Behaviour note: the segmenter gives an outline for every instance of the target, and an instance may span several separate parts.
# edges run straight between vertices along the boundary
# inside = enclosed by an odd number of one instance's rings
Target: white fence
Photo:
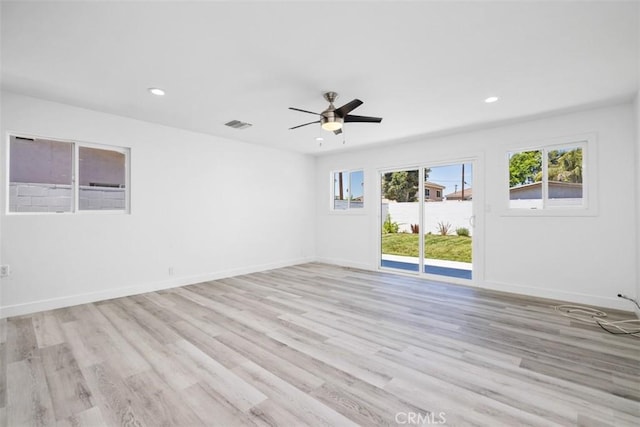
[[[425,234],[429,233],[438,234],[439,228],[438,223],[450,223],[450,229],[449,234],[456,235],[456,228],[465,228],[469,230],[469,235],[474,234],[470,222],[473,214],[472,207],[472,201],[444,201],[440,202],[428,202],[424,203],[424,214]],[[382,222],[386,221],[385,220],[388,213],[391,217],[391,221],[399,223],[399,232],[411,232],[411,224],[419,224],[419,202],[397,203],[391,202],[382,205]]]
[[[10,185],[9,212],[70,212],[73,197],[71,185],[67,185],[32,183],[12,183]],[[121,188],[79,186],[79,210],[121,210],[125,208],[125,189]]]

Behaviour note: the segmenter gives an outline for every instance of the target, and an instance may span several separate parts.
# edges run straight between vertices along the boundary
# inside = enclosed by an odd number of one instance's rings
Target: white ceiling
[[[262,1],[258,2],[2,2],[1,39],[2,88],[6,90],[101,111],[258,144],[311,153],[343,149],[343,139],[314,125],[289,132],[288,127],[314,120],[314,116],[286,109],[290,106],[321,112],[327,105],[321,94],[330,89],[340,94],[336,107],[357,97],[365,102],[353,114],[384,117],[382,124],[347,123],[344,134],[347,148],[385,142],[629,98],[639,89],[639,2],[398,2],[356,2]],[[235,130],[222,125],[233,118],[254,124],[248,130]],[[160,99],[146,92],[149,87],[162,87],[168,94]],[[501,97],[498,103],[486,104],[482,101],[491,94]],[[316,135],[325,137],[322,148],[315,140]]]

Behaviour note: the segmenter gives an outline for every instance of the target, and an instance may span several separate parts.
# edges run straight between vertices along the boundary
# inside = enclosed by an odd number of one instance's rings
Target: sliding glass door
[[[399,170],[381,174],[381,266],[383,267],[416,272],[420,272],[422,243],[418,231],[421,214],[419,207],[420,196],[419,191],[420,173],[419,169],[410,169],[408,170]]]
[[[460,279],[472,279],[472,249],[474,221],[473,198],[473,162],[461,162],[447,165],[428,166],[412,169],[385,171],[380,174],[381,204],[380,247],[380,267],[408,272]]]

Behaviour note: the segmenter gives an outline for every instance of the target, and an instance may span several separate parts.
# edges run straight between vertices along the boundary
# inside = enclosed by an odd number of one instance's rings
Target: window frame
[[[131,187],[130,183],[131,155],[131,148],[112,145],[87,142],[71,139],[42,136],[21,132],[7,131],[6,135],[5,150],[6,154],[5,163],[5,207],[4,211],[5,215],[71,215],[118,214],[123,214],[127,215],[131,213]],[[16,137],[37,140],[46,140],[70,144],[72,148],[71,193],[72,193],[71,210],[67,212],[25,212],[10,211],[10,172],[11,150],[11,137]],[[124,187],[125,191],[125,195],[124,200],[126,206],[122,209],[80,209],[79,204],[79,194],[80,190],[79,179],[79,152],[81,147],[111,151],[123,154],[125,157],[125,183]]]
[[[364,168],[354,168],[352,169],[338,169],[330,171],[330,192],[329,209],[330,213],[343,214],[364,214],[365,206],[365,173]],[[348,177],[348,187],[349,197],[352,193],[351,184],[351,174],[355,172],[361,172],[362,174],[363,198],[362,207],[356,208],[351,208],[351,199],[347,197],[347,207],[344,209],[335,209],[335,175],[338,173],[342,173]]]
[[[597,216],[597,187],[591,183],[596,182],[596,156],[597,146],[595,134],[588,134],[542,141],[537,144],[530,144],[507,149],[505,155],[504,177],[505,201],[503,216]],[[550,151],[561,149],[573,149],[581,147],[583,172],[582,183],[582,203],[578,205],[567,205],[561,206],[549,204],[548,193],[548,155]],[[542,170],[543,178],[541,187],[542,207],[536,208],[523,208],[511,207],[510,200],[510,154],[528,151],[542,151]]]

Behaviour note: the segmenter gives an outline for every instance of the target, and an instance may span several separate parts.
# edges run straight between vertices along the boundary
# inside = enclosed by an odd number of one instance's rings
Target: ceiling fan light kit
[[[356,99],[336,109],[333,103],[338,96],[337,92],[327,92],[322,95],[329,103],[329,107],[321,113],[318,113],[293,107],[288,108],[292,110],[320,116],[319,120],[292,127],[290,130],[317,123],[321,123],[321,128],[327,131],[332,131],[336,135],[342,133],[342,128],[344,123],[349,122],[380,123],[382,118],[375,117],[348,115],[352,111],[364,103],[360,100]]]
[[[332,112],[331,114],[321,119],[321,126],[323,130],[330,131],[335,131],[342,128],[344,120],[343,118],[338,117]]]

